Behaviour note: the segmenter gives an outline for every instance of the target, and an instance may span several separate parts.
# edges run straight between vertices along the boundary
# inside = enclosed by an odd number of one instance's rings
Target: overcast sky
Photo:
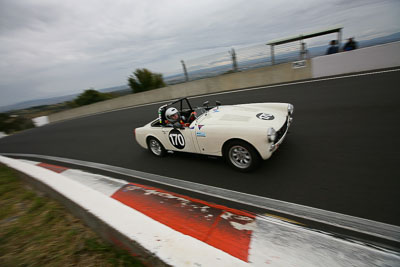
[[[301,0],[142,0],[57,0],[0,0],[0,106],[12,104],[27,100],[59,96],[81,92],[85,89],[92,87],[99,89],[126,84],[127,77],[137,68],[146,68],[167,75],[181,70],[180,59],[188,60],[238,47],[250,46],[268,41],[339,25],[344,27],[344,38],[354,36],[358,40],[400,32],[400,0],[394,0]]]

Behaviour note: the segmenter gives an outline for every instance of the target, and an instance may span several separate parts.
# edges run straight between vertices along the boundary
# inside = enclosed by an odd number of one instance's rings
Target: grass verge
[[[73,216],[58,203],[48,198],[40,196],[23,184],[14,170],[0,164],[0,266],[86,266],[144,266],[136,259],[123,250],[117,248],[104,242],[78,219]]]

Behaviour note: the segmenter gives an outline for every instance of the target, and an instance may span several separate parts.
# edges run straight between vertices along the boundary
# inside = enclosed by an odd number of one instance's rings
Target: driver
[[[174,123],[178,122],[182,125],[185,126],[185,124],[180,115],[178,110],[176,108],[172,107],[171,107],[166,110],[165,115],[166,119],[165,124],[168,125],[172,126]]]

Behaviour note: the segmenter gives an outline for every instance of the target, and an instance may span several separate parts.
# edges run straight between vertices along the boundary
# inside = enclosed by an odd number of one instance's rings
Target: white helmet
[[[175,122],[179,121],[180,115],[179,117],[179,112],[176,108],[172,107],[166,110],[165,117],[171,122]]]

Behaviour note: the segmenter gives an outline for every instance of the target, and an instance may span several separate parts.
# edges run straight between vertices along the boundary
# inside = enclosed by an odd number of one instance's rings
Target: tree
[[[136,69],[136,70],[133,74],[128,77],[128,83],[134,93],[136,93],[150,90],[158,88],[165,87],[166,85],[163,80],[162,74],[156,73],[154,73],[144,68],[142,69]]]
[[[88,105],[94,103],[110,99],[112,98],[112,95],[111,94],[103,93],[97,91],[93,89],[90,89],[86,90],[74,100],[75,104],[78,106]]]

